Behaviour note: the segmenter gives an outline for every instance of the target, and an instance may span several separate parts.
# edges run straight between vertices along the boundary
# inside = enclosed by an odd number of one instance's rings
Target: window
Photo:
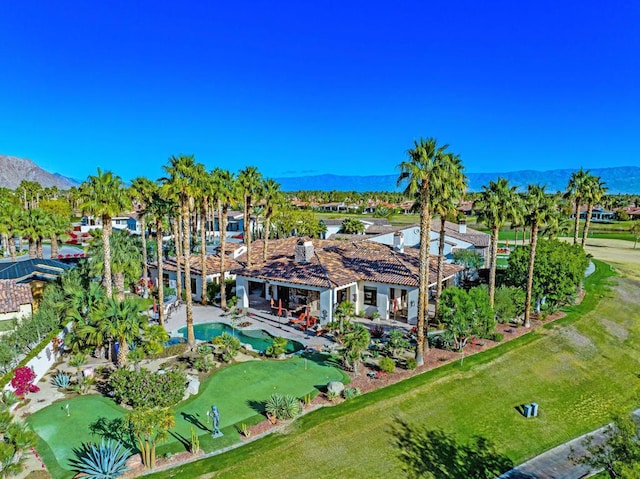
[[[364,286],[364,291],[364,301],[363,301],[365,305],[373,306],[377,306],[377,288]]]

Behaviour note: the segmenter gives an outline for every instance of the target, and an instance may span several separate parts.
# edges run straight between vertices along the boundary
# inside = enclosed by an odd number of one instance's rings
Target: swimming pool
[[[267,332],[261,329],[251,330],[240,330],[236,328],[235,331],[228,325],[224,323],[214,322],[194,325],[194,332],[196,340],[209,341],[225,332],[236,337],[244,344],[249,344],[255,351],[265,351],[272,343],[273,336]],[[288,354],[302,350],[305,347],[300,343],[293,340],[288,340],[286,351]],[[177,331],[185,338],[187,337],[187,328],[183,327]]]

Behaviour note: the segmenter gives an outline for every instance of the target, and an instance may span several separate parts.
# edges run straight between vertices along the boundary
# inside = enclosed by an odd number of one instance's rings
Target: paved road
[[[79,253],[84,253],[84,249],[80,247],[68,245],[59,245],[59,254],[69,254],[73,255]],[[43,257],[46,259],[50,259],[51,247],[47,244],[43,244]],[[11,257],[7,256],[4,257],[0,256],[0,263],[12,262]],[[28,254],[23,254],[25,255],[18,256],[16,260],[21,261],[30,259]]]

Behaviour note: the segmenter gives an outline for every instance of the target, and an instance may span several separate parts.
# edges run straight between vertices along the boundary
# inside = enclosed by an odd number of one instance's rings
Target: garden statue
[[[212,405],[211,410],[206,413],[211,418],[212,424],[212,437],[215,438],[219,437],[223,435],[219,428],[220,424],[220,416],[218,408],[214,405]]]

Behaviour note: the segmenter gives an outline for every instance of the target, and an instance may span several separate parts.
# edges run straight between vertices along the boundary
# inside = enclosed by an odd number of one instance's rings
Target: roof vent
[[[395,232],[393,238],[393,247],[394,251],[401,253],[404,253],[404,234],[401,232]]]
[[[465,234],[467,233],[467,229],[466,220],[460,220],[459,227],[459,233],[461,234]]]

